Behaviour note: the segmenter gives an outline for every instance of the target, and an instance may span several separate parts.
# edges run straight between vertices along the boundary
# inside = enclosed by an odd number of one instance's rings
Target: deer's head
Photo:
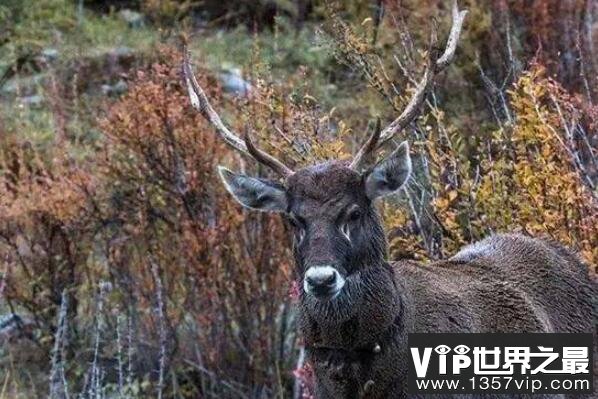
[[[210,104],[204,92],[194,78],[186,50],[183,70],[192,104],[214,127],[227,144],[270,168],[282,177],[279,182],[235,173],[223,167],[218,168],[224,185],[238,202],[248,208],[263,211],[282,213],[293,227],[294,235],[294,250],[297,266],[297,272],[306,295],[318,301],[328,301],[342,295],[347,281],[356,279],[366,269],[381,267],[386,253],[386,242],[382,226],[373,204],[376,199],[394,193],[405,184],[411,174],[411,163],[408,143],[404,142],[391,151],[389,155],[377,162],[371,162],[375,157],[376,150],[390,142],[397,132],[405,128],[415,117],[436,74],[447,66],[453,57],[466,11],[459,11],[455,1],[453,7],[453,24],[445,51],[440,58],[436,43],[436,33],[432,30],[428,61],[424,74],[407,106],[400,116],[383,130],[378,125],[352,161],[331,161],[293,171],[276,158],[256,148],[248,134],[242,139],[226,127]]]
[[[348,162],[334,161],[303,168],[285,178],[283,183],[237,174],[221,167],[220,175],[229,192],[244,206],[258,210],[283,213],[294,231],[294,250],[298,275],[302,277],[304,292],[319,299],[329,299],[339,295],[347,278],[363,267],[378,267],[385,257],[386,245],[383,229],[373,205],[375,199],[397,191],[408,179],[411,169],[408,145],[404,142],[386,158],[364,172],[352,168]]]

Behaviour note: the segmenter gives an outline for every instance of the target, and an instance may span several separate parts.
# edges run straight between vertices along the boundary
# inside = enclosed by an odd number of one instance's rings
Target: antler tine
[[[244,141],[246,146],[249,153],[254,159],[263,164],[267,166],[273,170],[281,176],[286,178],[291,175],[293,171],[277,159],[269,154],[261,150],[256,147],[251,139],[250,135],[249,130],[246,130],[244,136]]]
[[[244,154],[251,156],[257,161],[264,164],[272,169],[283,177],[286,177],[294,172],[280,161],[272,156],[256,148],[246,134],[243,141],[238,134],[234,133],[226,127],[219,116],[211,105],[205,93],[198,83],[192,71],[188,49],[185,44],[183,48],[183,73],[190,100],[192,105],[213,126],[218,134],[224,141],[228,145],[234,149]]]
[[[454,58],[455,52],[462,28],[464,20],[468,12],[467,10],[459,11],[457,0],[453,0],[452,5],[452,24],[444,53],[437,61],[437,66],[438,70],[442,70],[451,63]]]
[[[430,43],[427,65],[425,71],[414,92],[403,112],[380,133],[380,137],[377,141],[377,145],[373,146],[370,145],[371,137],[359,151],[352,165],[355,164],[355,169],[358,169],[363,161],[367,156],[366,150],[374,151],[379,148],[392,139],[397,132],[403,129],[412,122],[417,115],[420,107],[423,102],[428,91],[432,84],[436,74],[448,66],[453,60],[465,17],[468,11],[466,10],[459,11],[457,3],[457,0],[453,0],[452,7],[452,25],[447,43],[443,54],[438,59],[438,53],[436,31],[434,23],[431,34]]]
[[[205,93],[198,83],[192,71],[188,50],[185,45],[184,49],[183,72],[192,106],[198,111],[211,123],[218,133],[229,146],[245,154],[249,154],[245,144],[240,138],[226,127],[219,116],[212,107]]]
[[[354,158],[350,165],[350,168],[356,170],[360,169],[361,165],[365,161],[368,156],[372,154],[377,146],[380,137],[381,131],[381,120],[378,116],[374,130],[364,145],[360,149]]]

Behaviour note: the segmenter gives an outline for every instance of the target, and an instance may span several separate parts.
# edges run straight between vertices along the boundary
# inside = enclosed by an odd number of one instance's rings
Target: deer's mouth
[[[320,300],[330,300],[339,295],[345,283],[345,279],[334,267],[327,265],[323,265],[321,266],[312,266],[305,272],[303,287],[306,294],[311,295]]]

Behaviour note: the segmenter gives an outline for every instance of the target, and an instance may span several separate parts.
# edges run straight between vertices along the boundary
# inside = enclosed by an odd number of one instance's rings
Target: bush
[[[510,92],[510,103],[514,112],[514,123],[496,131],[487,139],[480,142],[474,158],[463,154],[457,143],[442,148],[442,139],[433,133],[426,144],[425,156],[431,166],[432,186],[436,195],[432,203],[433,212],[443,231],[447,231],[442,240],[442,256],[450,255],[464,244],[478,240],[494,232],[517,231],[562,242],[580,251],[582,258],[591,265],[597,264],[598,214],[597,193],[591,189],[591,180],[579,158],[587,141],[580,136],[584,131],[575,131],[580,115],[575,102],[556,82],[545,76],[545,69],[537,64],[524,73]]]
[[[109,108],[101,126],[106,139],[86,168],[55,148],[52,160],[45,168],[36,150],[22,151],[17,144],[3,146],[9,155],[2,177],[2,255],[8,262],[5,296],[15,309],[28,309],[41,329],[41,341],[49,352],[57,340],[65,341],[64,355],[47,366],[67,374],[71,390],[88,392],[107,386],[122,393],[135,387],[143,392],[165,389],[171,371],[180,380],[175,387],[186,396],[235,397],[234,391],[246,392],[260,385],[265,392],[284,392],[290,385],[291,374],[280,374],[280,370],[290,370],[295,344],[287,293],[290,271],[286,232],[279,221],[264,214],[247,215],[230,199],[215,175],[216,164],[230,153],[190,105],[180,82],[178,58],[166,52],[162,60],[133,78],[131,91]],[[67,303],[65,320],[60,322],[59,309]],[[91,366],[79,368],[80,360],[86,358]],[[63,322],[67,325],[67,334],[58,333]],[[211,94],[217,98],[219,94],[217,87]],[[142,381],[154,381],[150,387]]]
[[[292,298],[296,293],[287,232],[279,217],[244,212],[225,191],[214,172],[220,162],[256,176],[269,173],[225,147],[209,125],[191,108],[179,74],[180,54],[171,49],[153,50],[154,38],[177,27],[184,16],[198,17],[193,4],[181,12],[181,2],[130,1],[127,5],[141,8],[152,22],[135,29],[113,17],[85,14],[86,20],[76,25],[76,3],[45,0],[39,9],[23,9],[18,2],[8,2],[16,27],[0,33],[12,42],[6,48],[33,53],[57,38],[68,68],[50,69],[41,112],[15,101],[0,119],[0,290],[4,320],[23,320],[18,331],[29,340],[12,339],[1,348],[0,377],[13,397],[60,396],[68,389],[70,396],[179,397],[288,397],[296,386],[309,391],[312,371],[301,359],[301,340],[295,334]],[[592,61],[586,25],[580,30],[588,90],[581,75],[566,81],[580,70],[581,62],[570,64],[555,55],[565,46],[571,48],[581,19],[580,2],[535,2],[527,9],[522,1],[494,1],[484,5],[469,1],[470,12],[455,64],[440,75],[420,115],[397,139],[409,139],[416,168],[413,179],[401,195],[380,205],[391,245],[391,258],[440,259],[491,233],[515,230],[560,241],[577,250],[593,270],[597,262],[598,109],[592,105]],[[349,157],[362,141],[370,121],[379,115],[389,123],[404,106],[414,81],[421,75],[430,16],[441,16],[439,32],[446,32],[446,1],[429,0],[421,2],[385,3],[385,17],[379,22],[370,3],[342,1],[333,9],[321,2],[312,2],[314,19],[327,18],[321,30],[294,32],[294,3],[276,2],[279,16],[271,31],[260,32],[253,24],[266,2],[223,2],[218,11],[227,25],[249,20],[251,27],[208,33],[199,45],[222,66],[222,58],[250,65],[243,75],[253,86],[249,96],[232,99],[221,92],[218,77],[200,68],[197,75],[219,112],[235,131],[250,130],[259,144],[295,168],[328,159]],[[97,46],[111,48],[116,44],[152,50],[150,66],[141,52],[135,62],[116,68],[110,52],[96,63],[90,60]],[[116,79],[129,89],[120,97],[100,97],[95,87]],[[43,23],[40,31],[25,31],[47,10],[58,29]],[[138,64],[140,69],[126,78],[124,73]],[[571,18],[560,20],[556,8]],[[537,52],[536,37],[545,50]]]

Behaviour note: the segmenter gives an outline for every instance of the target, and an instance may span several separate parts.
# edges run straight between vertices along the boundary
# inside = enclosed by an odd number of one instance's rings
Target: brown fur
[[[592,309],[597,290],[588,275],[588,269],[568,250],[560,245],[515,234],[492,236],[463,250],[451,259],[424,265],[406,262],[361,265],[356,272],[359,283],[345,285],[348,306],[319,303],[303,293],[300,309],[300,329],[305,337],[309,357],[315,368],[317,398],[406,398],[407,355],[406,350],[407,334],[411,332],[594,332]],[[296,174],[287,184],[290,193],[301,197],[302,205],[309,204],[302,212],[308,215],[316,213],[320,221],[333,207],[362,198],[358,177],[337,164],[332,164]],[[374,354],[372,344],[381,343],[381,351]],[[385,250],[386,244],[378,245]],[[367,394],[363,392],[367,384]]]
[[[299,328],[304,336],[309,360],[314,365],[317,399],[406,398],[406,379],[408,366],[407,337],[410,332],[430,333],[443,332],[595,332],[596,284],[590,280],[587,268],[569,250],[558,244],[515,234],[496,235],[464,248],[449,260],[422,265],[407,261],[392,263],[386,262],[387,246],[383,229],[373,203],[377,197],[397,190],[407,180],[411,167],[407,146],[403,146],[363,175],[348,168],[344,162],[334,161],[305,168],[290,176],[283,185],[223,171],[223,178],[229,189],[241,203],[252,208],[285,212],[295,230],[294,250],[297,283],[303,286],[306,270],[324,265],[335,270],[344,283],[334,296],[323,298],[306,289],[301,291],[299,311]],[[493,395],[447,395],[447,397],[493,398]],[[348,217],[355,209],[359,210],[357,217]]]
[[[378,311],[384,314],[392,309],[399,318],[392,328],[394,336],[383,345],[380,354],[366,353],[360,359],[346,359],[341,350],[333,353],[317,350],[310,352],[318,382],[317,398],[357,398],[360,390],[369,379],[375,382],[366,398],[406,398],[406,380],[407,370],[406,335],[410,332],[595,332],[591,315],[596,293],[583,267],[568,251],[564,257],[548,243],[519,235],[495,235],[484,241],[496,246],[496,250],[466,262],[451,260],[424,265],[407,262],[392,264],[392,271],[385,275],[394,282],[395,291],[385,298],[381,297]],[[351,349],[344,334],[354,337],[364,336],[362,341],[373,342],[390,324],[392,317],[371,320],[376,310],[370,308],[363,312],[357,311],[350,319],[339,325],[317,325],[307,314],[303,314],[301,328],[309,343],[318,342],[323,346]],[[400,298],[402,306],[397,306],[395,297]],[[327,333],[315,332],[316,328],[325,329]]]

